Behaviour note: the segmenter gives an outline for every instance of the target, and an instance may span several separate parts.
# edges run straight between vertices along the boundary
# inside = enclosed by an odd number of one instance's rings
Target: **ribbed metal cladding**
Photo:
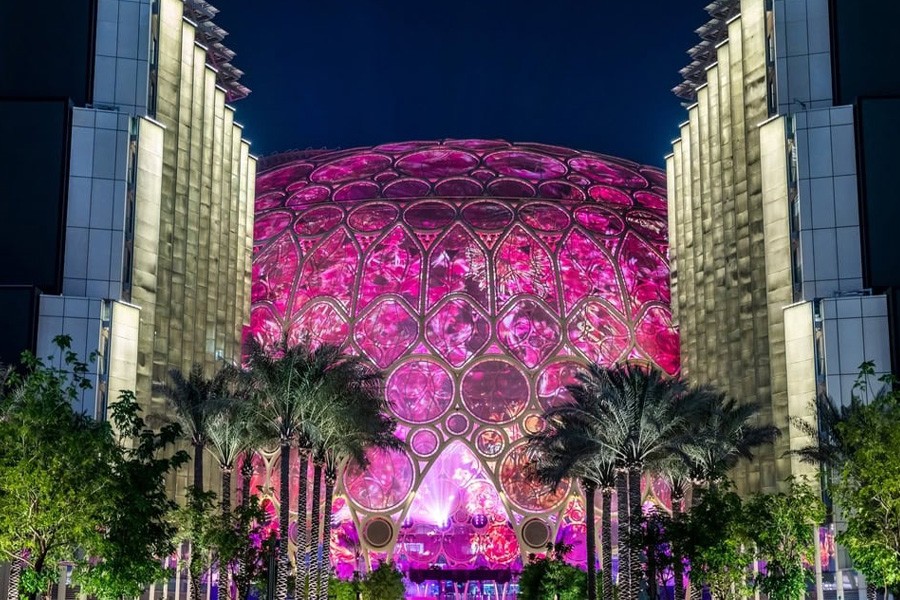
[[[693,382],[715,384],[738,400],[761,404],[760,420],[787,430],[787,422],[782,307],[791,302],[780,287],[770,289],[766,265],[790,260],[781,247],[767,245],[759,126],[767,120],[765,5],[764,0],[744,0],[741,15],[727,22],[728,39],[716,48],[716,61],[706,71],[706,82],[697,88],[697,102],[688,108],[688,117],[667,161],[673,300],[673,313],[680,331],[683,373]],[[760,449],[758,460],[742,464],[733,475],[740,491],[774,490],[790,473],[790,461],[782,459],[782,442],[773,447]]]
[[[151,398],[152,383],[166,381],[171,367],[187,370],[195,363],[203,364],[210,373],[224,360],[239,360],[243,329],[249,317],[250,271],[256,165],[240,127],[234,121],[234,110],[226,104],[226,92],[216,84],[216,72],[207,65],[205,48],[195,42],[195,26],[184,18],[182,0],[161,0],[160,9],[157,121],[143,120],[139,143],[135,271],[134,303],[142,307],[138,364],[138,394],[141,399]],[[156,397],[148,401],[147,413],[160,415],[168,412],[164,399]]]

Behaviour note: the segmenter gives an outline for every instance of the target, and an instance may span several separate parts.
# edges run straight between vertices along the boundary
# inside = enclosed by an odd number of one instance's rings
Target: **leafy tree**
[[[733,599],[746,597],[749,590],[747,584],[747,570],[754,557],[748,550],[749,542],[746,533],[744,513],[740,497],[728,488],[720,486],[699,492],[699,500],[689,513],[677,513],[668,525],[668,535],[677,561],[683,556],[689,561],[691,588],[696,591],[702,590],[703,585],[708,585],[712,598]]]
[[[812,535],[813,527],[824,521],[824,506],[818,496],[807,483],[791,479],[788,492],[773,494],[756,494],[745,505],[748,538],[755,544],[758,559],[766,562],[766,570],[758,578],[757,583],[762,591],[772,600],[796,600],[803,598],[810,575],[804,564],[804,559],[810,559],[818,549]]]
[[[364,578],[359,586],[362,600],[402,600],[405,596],[406,589],[403,580],[403,575],[390,560],[381,563]]]
[[[220,530],[222,520],[216,509],[216,496],[214,492],[205,491],[189,485],[185,505],[179,508],[175,515],[175,522],[178,528],[176,541],[180,543],[187,541],[191,543],[191,550],[188,571],[191,600],[200,600],[201,578],[204,570],[212,565],[211,555],[216,549],[216,543]]]
[[[277,539],[269,526],[270,519],[268,513],[262,509],[255,495],[239,506],[233,511],[209,522],[206,538],[210,551],[215,552],[221,569],[228,569],[230,565],[241,565],[232,578],[238,600],[246,600],[252,587],[264,587],[268,558],[276,551]]]
[[[896,451],[900,442],[900,394],[895,389],[895,380],[889,376],[881,379],[882,389],[869,403],[863,403],[858,395],[867,391],[866,378],[873,374],[874,368],[869,362],[862,366],[862,371],[854,395],[853,410],[848,412],[835,428],[837,437],[842,441],[843,459],[840,463],[839,477],[833,482],[832,489],[846,516],[846,529],[838,534],[838,541],[846,547],[856,568],[863,572],[871,585],[884,588],[886,592],[900,584],[900,454]]]
[[[539,558],[531,557],[527,565],[523,567],[519,580],[518,600],[582,600],[587,597],[587,580],[586,573],[566,563],[565,556],[572,550],[570,546],[561,543],[551,544],[547,545],[547,555]]]
[[[10,597],[18,598],[18,573],[22,574],[21,587],[31,595],[47,594],[56,576],[58,561],[74,559],[79,548],[91,548],[97,545],[117,487],[110,468],[117,454],[117,448],[108,425],[74,412],[71,405],[83,391],[90,388],[86,365],[72,352],[70,337],[56,337],[62,360],[60,367],[45,364],[30,353],[23,353],[20,373],[10,374],[2,400],[0,424],[0,551],[13,562]]]
[[[132,392],[123,390],[118,401],[111,405],[111,419],[118,437],[118,452],[112,465],[114,484],[107,494],[111,502],[107,507],[102,533],[95,546],[85,548],[89,555],[101,558],[87,561],[76,571],[82,592],[103,600],[139,596],[148,584],[168,579],[170,572],[161,566],[159,557],[171,555],[174,551],[175,527],[169,516],[178,506],[167,496],[166,475],[182,466],[190,457],[183,451],[165,456],[180,436],[180,426],[170,423],[156,433],[146,426]]]

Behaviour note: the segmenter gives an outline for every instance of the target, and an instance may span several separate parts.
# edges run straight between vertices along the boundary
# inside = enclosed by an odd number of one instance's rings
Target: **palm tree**
[[[395,434],[396,422],[388,413],[388,406],[383,393],[383,375],[362,358],[355,355],[344,355],[343,359],[328,372],[328,384],[329,396],[335,409],[334,427],[323,430],[323,435],[314,446],[314,457],[324,473],[324,500],[322,534],[322,544],[318,545],[318,535],[313,536],[313,543],[318,547],[316,569],[310,580],[310,599],[328,598],[328,586],[331,572],[330,557],[330,544],[334,490],[339,470],[344,465],[351,460],[362,467],[368,466],[367,448],[400,449],[405,445]],[[319,504],[319,497],[313,496],[314,507]]]
[[[752,460],[754,450],[760,446],[772,443],[781,432],[772,425],[753,425],[760,410],[759,405],[752,403],[738,403],[721,392],[709,387],[694,388],[684,396],[682,405],[684,429],[672,440],[669,448],[685,465],[688,477],[694,485],[715,486],[727,479],[728,472],[743,459]]]
[[[668,482],[671,493],[672,518],[677,519],[684,510],[684,501],[687,492],[691,487],[688,469],[683,461],[676,456],[672,456],[660,463],[658,474]],[[683,557],[672,555],[673,584],[674,600],[685,600],[684,573]]]
[[[596,519],[594,513],[596,491],[600,489],[602,498],[601,535],[603,567],[601,573],[604,600],[613,600],[611,525],[611,497],[616,488],[616,470],[612,454],[601,441],[602,433],[593,430],[585,419],[568,405],[546,411],[543,416],[547,425],[542,431],[528,436],[528,451],[533,460],[535,478],[556,489],[565,478],[579,478],[584,496],[586,511],[586,530],[588,589],[588,600],[596,600],[597,594],[596,571]],[[582,410],[591,410],[591,406],[582,406]]]
[[[620,586],[620,597],[633,600],[638,597],[641,578],[641,564],[639,544],[631,542],[640,538],[640,522],[642,515],[640,484],[644,470],[663,460],[668,453],[671,439],[679,429],[682,419],[677,406],[685,387],[680,379],[668,377],[656,368],[627,364],[608,367],[592,364],[577,375],[578,383],[569,387],[576,413],[598,434],[599,441],[610,454],[621,476],[618,484],[620,507],[619,514],[620,548],[625,545],[628,575],[625,586]],[[622,481],[627,474],[628,496],[627,527],[623,527]],[[580,407],[591,407],[587,411]]]
[[[209,442],[208,430],[209,422],[225,406],[226,374],[220,370],[211,378],[206,378],[202,364],[194,364],[186,378],[180,369],[171,369],[169,373],[173,384],[153,384],[154,392],[163,395],[169,402],[194,449],[194,466],[193,485],[197,492],[203,492],[203,453]]]
[[[324,345],[314,350],[302,345],[290,346],[285,339],[273,348],[267,349],[252,341],[247,362],[257,409],[257,423],[279,444],[280,460],[279,555],[277,569],[275,596],[278,600],[287,598],[287,582],[289,566],[288,547],[288,532],[290,508],[289,485],[291,448],[298,440],[301,444],[316,441],[323,426],[327,426],[330,406],[324,393],[327,372],[340,357],[340,351],[331,346]],[[298,532],[306,531],[305,511],[298,512]],[[301,473],[301,485],[305,485],[305,473]]]
[[[236,386],[238,373],[234,367],[227,365],[222,368],[222,378],[229,381],[223,388],[223,407],[207,421],[208,448],[216,459],[221,471],[221,502],[222,514],[227,517],[231,510],[231,482],[235,464],[242,453],[255,450],[256,439],[252,421],[254,409],[251,402],[242,397]]]
[[[727,480],[728,473],[741,459],[751,460],[755,449],[762,445],[772,443],[780,433],[775,426],[752,424],[759,411],[759,406],[752,403],[739,404],[714,388],[706,386],[693,388],[682,398],[679,409],[682,413],[681,430],[670,442],[669,448],[674,458],[668,465],[673,485],[673,511],[676,496],[689,482],[695,492],[692,496],[692,505],[699,501],[697,490],[703,486],[714,488]],[[691,578],[690,598],[699,599],[702,593],[702,581],[695,581]],[[676,593],[683,593],[683,580],[680,572],[681,562],[676,560]],[[683,600],[683,595],[675,597]]]

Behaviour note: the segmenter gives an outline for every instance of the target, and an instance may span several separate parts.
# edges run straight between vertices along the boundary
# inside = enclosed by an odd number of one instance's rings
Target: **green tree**
[[[766,562],[766,571],[758,577],[757,583],[762,591],[772,600],[797,600],[803,598],[810,574],[804,564],[804,559],[813,559],[813,552],[819,551],[812,535],[813,527],[823,522],[826,511],[819,497],[806,482],[791,479],[788,492],[773,494],[756,494],[745,505],[746,530],[748,537],[755,545],[758,559]]]
[[[572,548],[564,544],[548,544],[546,556],[538,558],[532,556],[528,562],[523,568],[519,580],[519,600],[582,600],[587,597],[587,580],[586,573],[566,563],[564,558]]]
[[[846,519],[846,529],[838,534],[838,541],[846,547],[855,567],[864,573],[869,584],[883,588],[885,592],[900,585],[900,455],[897,451],[900,443],[900,394],[895,389],[896,382],[890,375],[881,379],[881,390],[866,404],[860,398],[869,391],[865,380],[873,375],[874,366],[866,362],[854,391],[853,410],[848,412],[835,428],[844,450],[838,476],[831,487]]]
[[[753,559],[752,553],[748,550],[750,541],[746,534],[744,513],[740,497],[724,485],[705,490],[698,490],[698,501],[689,512],[676,514],[668,525],[668,535],[676,559],[687,558],[690,569],[691,589],[699,592],[705,584],[714,599],[734,600],[745,597],[749,590],[747,584],[747,570]]]
[[[114,485],[108,493],[109,500],[101,535],[94,546],[84,548],[93,559],[84,562],[76,572],[82,592],[103,600],[140,596],[147,585],[168,579],[170,572],[161,566],[159,558],[173,554],[175,547],[173,541],[176,529],[169,516],[178,506],[168,497],[165,477],[189,460],[187,453],[182,451],[171,454],[170,449],[181,436],[179,424],[164,425],[158,433],[146,426],[132,392],[125,390],[111,407],[111,420],[117,436],[118,451],[112,464]]]
[[[393,562],[387,561],[381,563],[364,578],[359,586],[362,600],[402,600],[405,596],[406,591],[402,574],[396,567]]]
[[[216,508],[216,493],[209,491],[204,491],[190,485],[187,490],[185,505],[176,510],[174,521],[177,527],[176,543],[190,542],[191,550],[188,568],[190,600],[199,600],[201,591],[201,579],[204,570],[212,566],[214,552],[216,552],[223,521]]]
[[[79,549],[96,547],[117,485],[110,468],[117,451],[109,426],[72,411],[72,404],[84,390],[90,389],[86,365],[71,350],[71,340],[64,335],[55,339],[61,356],[60,367],[45,364],[30,353],[23,353],[20,373],[10,374],[2,402],[0,424],[0,552],[12,561],[10,598],[18,598],[17,578],[21,572],[21,587],[32,596],[47,594],[56,576],[58,561],[74,559]]]

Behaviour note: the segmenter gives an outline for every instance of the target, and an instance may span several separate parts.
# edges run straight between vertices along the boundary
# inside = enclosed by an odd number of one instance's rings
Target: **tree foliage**
[[[169,570],[162,567],[159,558],[174,553],[175,527],[169,516],[177,506],[167,495],[166,476],[189,460],[188,454],[182,451],[170,455],[168,451],[180,436],[180,427],[176,424],[165,425],[157,432],[146,426],[132,392],[124,391],[117,402],[111,405],[111,420],[118,438],[117,451],[111,464],[113,484],[108,494],[111,502],[107,507],[102,533],[94,546],[86,548],[90,556],[102,558],[86,561],[77,578],[83,592],[103,600],[139,596],[148,584],[165,580],[170,576]]]
[[[805,482],[791,479],[788,492],[773,494],[756,494],[745,505],[748,538],[756,545],[758,559],[766,563],[765,572],[760,574],[756,583],[771,600],[796,600],[804,596],[810,573],[804,564],[804,560],[811,560],[818,549],[813,536],[813,528],[824,520],[825,509],[817,493]]]
[[[29,353],[23,353],[21,372],[10,375],[2,401],[2,417],[0,421],[0,553],[9,558],[19,558],[23,561],[22,586],[30,594],[46,593],[57,574],[57,563],[62,560],[72,560],[79,549],[97,546],[113,502],[116,484],[109,467],[118,453],[109,427],[73,410],[71,405],[90,384],[87,375],[87,364],[79,360],[72,350],[69,338],[62,336],[56,339],[61,355],[60,367],[48,364]]]
[[[749,549],[745,516],[740,497],[730,489],[718,487],[701,492],[700,500],[689,512],[676,514],[669,525],[669,537],[675,557],[682,557],[690,563],[690,583],[698,586],[707,585],[713,598],[729,599],[744,597],[749,590],[747,575],[753,556]]]
[[[519,590],[518,599],[523,600],[582,600],[587,597],[587,580],[586,573],[572,566],[565,562],[565,557],[571,550],[571,546],[562,543],[552,544],[547,545],[547,556],[532,559],[525,565],[519,578]]]
[[[882,389],[867,404],[859,397],[868,392],[867,379],[873,375],[874,367],[871,363],[864,363],[854,394],[854,409],[835,428],[842,442],[846,459],[840,463],[839,475],[833,485],[832,490],[846,517],[846,529],[838,534],[838,541],[846,547],[856,567],[864,573],[869,582],[883,588],[892,588],[900,585],[900,454],[897,450],[900,446],[900,394],[896,390],[893,377],[881,377]]]

